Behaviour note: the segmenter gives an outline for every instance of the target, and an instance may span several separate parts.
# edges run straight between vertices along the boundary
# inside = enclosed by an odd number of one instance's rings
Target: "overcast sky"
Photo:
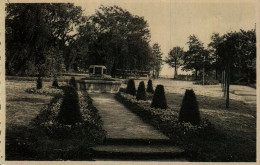
[[[205,47],[210,41],[210,37],[214,31],[223,34],[230,31],[237,31],[241,29],[247,30],[255,28],[256,18],[256,13],[257,1],[218,1],[212,0],[209,2],[202,0],[193,1],[189,0],[190,1],[156,0],[108,0],[79,0],[75,5],[83,6],[82,7],[86,15],[91,15],[102,5],[107,6],[116,5],[127,10],[134,15],[143,16],[146,21],[148,22],[151,34],[151,45],[157,41],[161,46],[161,49],[163,53],[163,57],[166,57],[171,48],[175,46],[182,46],[186,51],[187,47],[188,35],[194,34],[203,42]],[[166,64],[164,64],[161,74],[173,76],[174,70]]]

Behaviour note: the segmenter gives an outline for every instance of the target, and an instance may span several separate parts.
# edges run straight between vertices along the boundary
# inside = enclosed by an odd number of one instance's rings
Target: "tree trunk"
[[[174,79],[178,78],[177,77],[177,66],[175,62],[175,68]]]
[[[227,85],[227,72],[225,68],[224,75],[224,97],[226,97],[226,93]]]
[[[197,72],[198,72],[196,68],[195,71],[195,80],[198,80],[197,76]]]
[[[218,80],[218,72],[216,71],[218,71],[216,67],[215,72],[215,79]]]
[[[227,92],[226,97],[226,108],[229,108],[229,93],[230,79],[230,68],[228,65],[227,74],[227,89],[226,94]]]

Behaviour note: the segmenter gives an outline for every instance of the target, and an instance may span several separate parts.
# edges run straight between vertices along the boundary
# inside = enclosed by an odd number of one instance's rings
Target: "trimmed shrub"
[[[130,94],[135,96],[136,94],[136,90],[135,83],[133,79],[130,79],[128,82],[126,90],[126,93]]]
[[[164,86],[162,85],[157,85],[153,98],[151,106],[153,108],[167,109],[167,103],[164,90]]]
[[[152,84],[152,80],[150,78],[147,85],[147,92],[152,93],[154,93],[153,85]]]
[[[58,80],[55,78],[52,84],[52,87],[54,87],[58,88],[59,87]]]
[[[186,90],[185,95],[182,102],[181,108],[179,114],[179,122],[189,122],[193,125],[199,125],[201,120],[200,115],[198,104],[194,91],[192,89],[190,90]]]
[[[70,82],[69,80],[69,85],[74,88],[77,89],[77,86],[76,82],[75,77],[71,77]]]
[[[60,123],[67,125],[74,125],[78,122],[81,122],[82,120],[82,115],[80,111],[79,100],[78,94],[74,87],[68,87],[64,89],[64,97],[61,106],[60,105],[60,110],[57,118]]]
[[[37,82],[37,89],[41,89],[42,87],[42,78],[40,77],[38,77]]]
[[[136,97],[137,100],[147,100],[147,95],[146,94],[144,81],[141,81],[139,84]]]

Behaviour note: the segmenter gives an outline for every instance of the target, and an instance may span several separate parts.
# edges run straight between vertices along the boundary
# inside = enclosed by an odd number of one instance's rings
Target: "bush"
[[[74,88],[77,89],[77,86],[76,82],[75,77],[71,77],[70,82],[69,80],[69,85]]]
[[[41,89],[42,87],[42,78],[40,77],[38,77],[37,82],[37,89]]]
[[[146,94],[144,81],[141,81],[139,84],[136,97],[137,100],[147,100],[147,95]]]
[[[58,88],[59,87],[58,80],[55,78],[52,84],[52,87],[54,87]]]
[[[181,108],[179,114],[179,121],[182,122],[189,122],[193,125],[199,125],[201,120],[200,118],[200,114],[198,104],[194,91],[192,89],[190,90],[186,90],[185,95],[182,102]]]
[[[135,83],[133,79],[130,79],[128,82],[126,92],[127,93],[135,96],[136,94],[136,92]]]
[[[156,108],[165,109],[167,108],[167,103],[164,90],[164,86],[162,85],[157,85],[153,98],[151,106],[152,108]]]
[[[82,120],[82,115],[80,111],[79,100],[77,91],[72,87],[66,87],[68,88],[64,89],[64,96],[60,109],[58,116],[58,121],[63,124],[68,125],[74,125],[78,122],[81,122]]]
[[[152,93],[154,93],[153,84],[152,86],[152,81],[153,80],[149,79],[147,87],[147,92]]]
[[[34,87],[32,88],[27,88],[25,91],[25,92],[33,94],[48,95],[54,96],[58,94],[61,94],[62,96],[63,92],[62,89],[56,88],[47,88],[37,89]]]
[[[214,79],[206,79],[208,80],[204,80],[204,85],[218,85],[219,83],[219,81]],[[197,81],[193,84],[202,85],[203,85],[203,80],[199,80],[201,81]]]

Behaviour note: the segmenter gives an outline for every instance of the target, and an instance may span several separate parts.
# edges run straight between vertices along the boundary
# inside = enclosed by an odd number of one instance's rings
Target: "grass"
[[[25,92],[27,88],[35,87],[37,83],[30,81],[6,81],[7,100],[6,119],[6,160],[91,160],[91,154],[90,146],[93,140],[98,142],[99,137],[103,138],[103,132],[100,131],[100,123],[97,112],[92,108],[87,115],[93,115],[91,119],[91,123],[86,124],[87,135],[80,139],[78,135],[71,138],[55,138],[49,135],[46,131],[47,130],[53,131],[51,128],[42,129],[42,126],[33,124],[33,119],[42,112],[41,110],[44,106],[48,105],[53,97],[47,95],[35,94],[29,94]],[[46,88],[50,87],[52,82],[43,82]],[[88,105],[82,100],[84,106]],[[54,134],[60,134],[55,131]],[[88,108],[84,111],[88,112]]]

